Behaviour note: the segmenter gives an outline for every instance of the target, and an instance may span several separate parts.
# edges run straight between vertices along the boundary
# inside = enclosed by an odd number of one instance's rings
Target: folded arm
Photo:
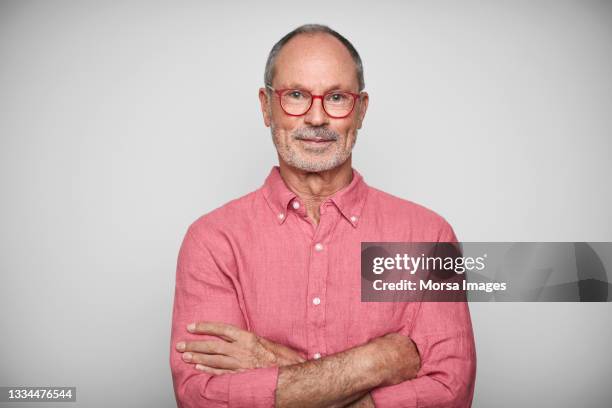
[[[433,301],[420,302],[417,314],[399,331],[403,335],[409,337],[415,342],[421,357],[421,367],[415,379],[391,386],[382,387],[372,390],[371,396],[377,408],[415,407],[466,408],[471,406],[474,389],[476,369],[476,352],[469,307],[464,294],[455,302]],[[444,223],[436,240],[441,243],[458,243],[457,238],[452,228],[448,223]],[[432,299],[440,299],[435,295]]]
[[[276,344],[249,332],[224,323],[200,322],[189,327],[192,333],[218,336],[221,341],[205,340],[177,343],[177,350],[183,353],[183,360],[187,363],[196,365],[196,369],[215,375],[232,374],[263,367],[280,366],[275,395],[275,407],[343,407],[349,404],[354,407],[367,407],[369,397],[365,394],[374,387],[396,384],[414,377],[419,369],[419,358],[416,348],[411,340],[401,335],[392,333],[375,339],[368,343],[318,360],[305,361],[298,353],[282,345]]]
[[[190,323],[204,320],[225,322],[246,330],[249,326],[237,295],[236,284],[224,271],[233,267],[227,263],[232,261],[219,256],[220,250],[214,256],[203,243],[199,242],[190,228],[185,236],[180,250],[177,264],[171,338],[170,363],[177,406],[181,408],[211,407],[216,408],[239,407],[273,407],[278,372],[278,366],[266,367],[218,376],[195,369],[195,365],[186,363],[176,345],[180,342],[207,340],[221,341],[217,336],[196,334],[188,331],[187,327]]]
[[[476,369],[476,357],[474,340],[467,302],[425,302],[421,304],[419,315],[415,320],[414,327],[402,330],[401,334],[408,336],[414,341],[421,357],[421,367],[415,379],[391,386],[382,387],[372,390],[371,395],[377,408],[416,407],[465,408],[470,407],[473,395]]]
[[[172,331],[171,366],[177,403],[181,407],[292,407],[371,407],[373,402],[376,407],[415,407],[419,406],[468,407],[471,400],[475,370],[475,356],[472,332],[466,303],[423,303],[413,325],[407,326],[405,330],[375,339],[369,343],[317,360],[307,361],[280,345],[276,345],[263,339],[246,347],[247,351],[254,344],[263,346],[269,352],[257,353],[264,360],[259,361],[250,354],[245,354],[235,340],[225,338],[217,332],[201,333],[185,330],[190,323],[208,321],[224,322],[248,333],[248,325],[236,288],[237,283],[222,270],[227,267],[188,232],[182,245],[178,260]],[[220,359],[210,362],[219,351],[179,350],[177,344],[184,342],[189,344],[203,342],[228,342],[234,344],[234,360]],[[183,357],[185,351],[191,352],[193,360],[185,361]],[[228,350],[218,355],[227,357]]]
[[[280,368],[276,394],[276,407],[280,408],[301,406],[318,407],[341,407],[357,401],[375,387],[396,384],[414,377],[419,368],[419,357],[413,343],[407,338],[393,333],[373,340],[366,344],[317,360],[313,360]]]
[[[414,376],[419,368],[419,357],[413,343],[407,338],[394,334],[375,339],[369,343],[318,360],[306,361],[297,353],[281,345],[277,345],[248,332],[248,323],[241,307],[234,282],[223,270],[226,266],[195,238],[190,230],[186,235],[180,250],[177,269],[172,329],[172,347],[170,360],[177,403],[179,407],[261,407],[286,406],[337,407],[368,402],[367,392],[374,387],[396,384]],[[186,330],[192,322],[225,322],[235,328],[233,333],[222,333],[221,324],[200,323],[196,330]]]

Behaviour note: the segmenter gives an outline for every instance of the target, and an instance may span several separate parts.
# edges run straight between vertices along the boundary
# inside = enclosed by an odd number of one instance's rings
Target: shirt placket
[[[308,348],[309,358],[318,359],[327,354],[327,346],[325,337],[325,333],[327,294],[327,280],[330,250],[334,246],[330,239],[333,226],[337,220],[334,213],[330,207],[331,203],[327,202],[322,205],[319,223],[315,230],[310,243],[310,258],[308,274],[307,306]]]

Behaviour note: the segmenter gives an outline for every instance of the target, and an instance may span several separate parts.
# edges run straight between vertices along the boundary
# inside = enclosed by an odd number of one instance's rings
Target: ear
[[[264,123],[266,127],[270,127],[271,120],[270,115],[270,98],[268,98],[268,95],[266,91],[266,88],[260,88],[259,91],[259,96],[262,114],[263,115]]]
[[[357,121],[358,119],[358,124],[357,129],[361,129],[364,118],[368,107],[369,101],[369,96],[367,92],[362,92],[361,95],[359,105],[358,116]]]

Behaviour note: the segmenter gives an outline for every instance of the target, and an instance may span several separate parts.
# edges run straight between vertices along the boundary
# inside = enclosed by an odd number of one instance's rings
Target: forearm
[[[363,401],[358,401],[374,388],[399,383],[415,376],[420,364],[418,353],[410,340],[398,335],[388,335],[373,340],[369,343],[317,360],[313,360],[280,368],[276,392],[276,407],[343,407],[352,403],[367,403],[368,397]]]
[[[369,349],[369,344],[351,349],[317,360],[312,360],[301,363],[280,368],[276,392],[276,408],[293,407],[341,407],[355,400],[368,391],[381,383],[381,374],[376,372],[376,366]]]

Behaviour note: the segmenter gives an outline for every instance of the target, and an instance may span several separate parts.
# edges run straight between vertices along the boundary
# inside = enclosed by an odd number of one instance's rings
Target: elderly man
[[[177,403],[183,407],[465,407],[471,406],[475,372],[475,350],[468,304],[463,302],[360,302],[360,245],[361,241],[456,242],[451,226],[435,212],[370,187],[351,165],[351,153],[368,107],[360,56],[348,40],[324,25],[305,25],[289,33],[274,46],[267,61],[264,87],[258,91],[265,125],[270,127],[280,165],[273,167],[262,187],[197,219],[188,229],[178,257],[172,331],[171,366]]]

